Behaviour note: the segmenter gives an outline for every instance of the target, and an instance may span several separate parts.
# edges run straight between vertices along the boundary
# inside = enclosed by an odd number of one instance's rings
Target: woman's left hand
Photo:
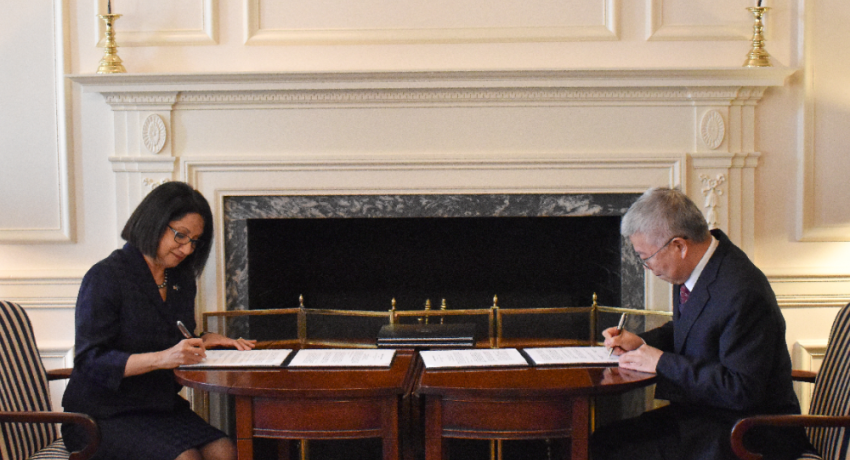
[[[202,338],[205,348],[220,347],[234,348],[238,350],[250,350],[256,347],[257,340],[250,340],[241,338],[235,339],[228,338],[216,333],[212,333],[208,332],[208,333],[203,334]]]

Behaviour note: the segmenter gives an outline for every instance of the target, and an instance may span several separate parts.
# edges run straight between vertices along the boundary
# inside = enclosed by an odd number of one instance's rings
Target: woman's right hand
[[[171,348],[162,351],[160,366],[164,369],[172,369],[181,365],[196,364],[202,361],[205,357],[205,350],[203,340],[199,338],[183,339]]]
[[[163,369],[173,369],[181,365],[200,363],[205,357],[205,350],[202,339],[198,338],[191,338],[182,340],[172,347],[162,351],[155,352],[135,354],[131,354],[125,366],[124,376],[128,377],[142,374],[156,370]]]

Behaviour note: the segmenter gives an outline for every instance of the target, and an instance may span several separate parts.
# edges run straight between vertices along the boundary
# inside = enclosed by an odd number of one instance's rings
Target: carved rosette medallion
[[[142,126],[142,136],[143,142],[148,151],[154,154],[158,153],[163,149],[167,137],[165,124],[161,118],[156,114],[152,114],[145,119]]]
[[[710,110],[704,114],[701,123],[700,132],[703,142],[711,149],[717,149],[722,143],[725,137],[725,124],[722,116],[717,110]]]

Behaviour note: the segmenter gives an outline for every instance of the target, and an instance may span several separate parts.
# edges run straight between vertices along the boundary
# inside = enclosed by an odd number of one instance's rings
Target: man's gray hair
[[[660,246],[672,237],[682,237],[698,243],[705,241],[710,235],[706,220],[702,213],[694,202],[685,194],[678,189],[664,188],[655,188],[647,191],[632,205],[623,217],[621,223],[621,234],[627,238],[635,234],[642,234],[654,244]]]

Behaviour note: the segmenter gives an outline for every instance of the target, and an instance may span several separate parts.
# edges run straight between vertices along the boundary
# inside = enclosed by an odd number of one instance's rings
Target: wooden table
[[[329,439],[382,438],[383,460],[397,460],[399,456],[399,416],[403,397],[409,394],[415,381],[415,354],[409,350],[398,350],[390,368],[312,368],[240,369],[176,370],[177,381],[185,386],[206,391],[227,393],[235,397],[237,451],[239,460],[253,460],[253,438],[269,438],[285,440],[306,439]]]
[[[427,369],[422,372],[415,393],[425,398],[425,448],[426,460],[439,460],[447,458],[445,438],[517,440],[522,439],[570,439],[569,457],[564,453],[565,458],[584,460],[588,458],[588,445],[590,430],[590,403],[592,396],[619,393],[654,383],[655,375],[616,368],[540,367],[450,370]]]

